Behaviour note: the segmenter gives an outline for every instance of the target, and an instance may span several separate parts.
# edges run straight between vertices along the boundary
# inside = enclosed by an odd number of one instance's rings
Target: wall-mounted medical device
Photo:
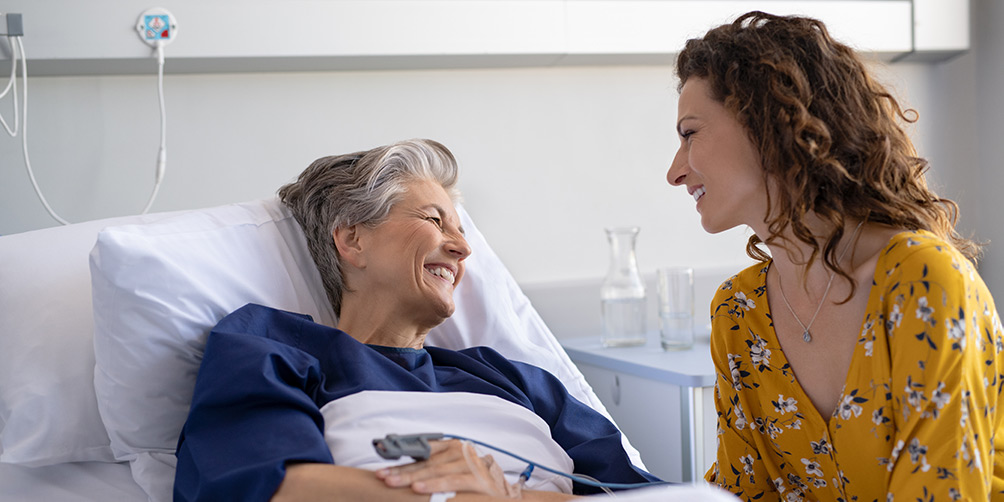
[[[177,29],[177,23],[173,15],[165,9],[157,7],[149,9],[143,12],[140,16],[136,25],[136,29],[141,39],[148,44],[155,47],[158,45],[165,45],[173,41],[176,35]]]
[[[22,14],[17,13],[0,13],[0,31],[0,35],[8,38],[11,56],[11,66],[10,77],[5,87],[0,93],[0,101],[10,93],[13,99],[13,110],[12,127],[0,114],[0,125],[12,138],[20,134],[25,165],[34,190],[47,211],[55,220],[64,225],[70,223],[52,209],[42,192],[34,175],[30,160],[27,136],[28,106],[28,82],[27,59],[23,43],[24,31]],[[136,24],[136,28],[142,41],[153,47],[158,66],[158,93],[160,113],[160,144],[157,156],[154,187],[147,203],[141,213],[147,213],[153,204],[163,180],[166,169],[166,109],[164,99],[163,79],[164,61],[164,47],[175,39],[177,32],[177,22],[171,13],[161,8],[151,8],[141,14]],[[17,68],[19,59],[21,67],[21,103],[19,108],[18,99]]]

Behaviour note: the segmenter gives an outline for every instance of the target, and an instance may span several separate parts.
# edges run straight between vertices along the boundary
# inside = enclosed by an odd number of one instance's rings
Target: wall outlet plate
[[[176,38],[177,30],[177,22],[173,15],[164,8],[149,8],[140,15],[136,25],[136,29],[141,39],[146,43],[152,46],[161,45],[165,45],[171,42]]]

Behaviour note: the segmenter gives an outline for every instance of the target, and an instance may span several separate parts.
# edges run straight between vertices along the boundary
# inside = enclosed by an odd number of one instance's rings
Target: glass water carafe
[[[640,228],[634,227],[605,228],[610,245],[610,267],[601,289],[602,326],[601,343],[607,347],[620,347],[641,345],[646,342],[646,308],[647,304],[645,287],[640,275],[635,254],[635,241]]]

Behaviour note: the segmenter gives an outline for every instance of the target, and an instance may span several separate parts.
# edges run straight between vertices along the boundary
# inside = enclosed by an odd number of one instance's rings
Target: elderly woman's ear
[[[341,261],[357,268],[364,268],[365,264],[365,258],[362,252],[362,245],[359,225],[353,225],[345,227],[336,227],[332,234],[333,239]]]

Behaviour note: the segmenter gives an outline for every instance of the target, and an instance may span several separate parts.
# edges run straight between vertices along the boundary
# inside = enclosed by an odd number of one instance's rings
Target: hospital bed
[[[204,341],[211,327],[226,314],[250,302],[311,315],[315,320],[333,326],[334,317],[298,224],[275,198],[202,209],[106,219],[0,237],[0,491],[0,501],[169,500],[173,481],[175,444],[187,412]],[[456,292],[457,314],[429,334],[428,343],[443,347],[490,346],[510,358],[538,365],[556,374],[575,397],[606,414],[605,409],[467,214],[459,208],[473,253],[467,262],[467,274]],[[707,500],[727,498],[705,487],[664,487],[634,492],[624,500],[691,500],[698,493]],[[636,450],[627,445],[636,462],[641,463]]]

